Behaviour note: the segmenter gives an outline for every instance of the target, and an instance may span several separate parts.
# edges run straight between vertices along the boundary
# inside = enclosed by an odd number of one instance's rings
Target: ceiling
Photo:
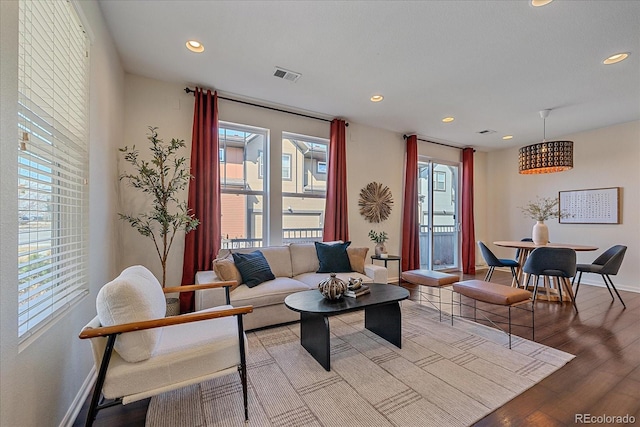
[[[544,7],[532,7],[528,0],[494,1],[269,1],[184,1],[100,0],[100,5],[126,72],[185,85],[216,89],[226,95],[309,112],[328,118],[341,117],[350,121],[459,146],[470,146],[487,151],[538,142],[543,138],[543,123],[539,110],[553,109],[546,121],[546,139],[640,119],[640,1],[580,1],[556,0]],[[276,66],[303,74],[296,83],[273,77]],[[602,65],[604,58],[619,52],[631,52],[627,60],[613,65]],[[196,55],[185,48],[187,39],[196,39],[206,47],[204,52]],[[384,101],[374,104],[368,99],[375,94],[383,94]],[[449,124],[440,120],[448,115],[456,119]],[[515,136],[509,142],[501,139],[507,134]],[[478,134],[485,129],[496,133]]]

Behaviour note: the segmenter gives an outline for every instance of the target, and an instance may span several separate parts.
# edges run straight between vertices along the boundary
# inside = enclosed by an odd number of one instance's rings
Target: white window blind
[[[18,254],[18,335],[24,340],[87,292],[88,232],[88,101],[89,75],[88,40],[72,4],[63,0],[21,0],[19,20],[19,58],[18,139],[20,146],[18,158],[18,223],[19,231]]]

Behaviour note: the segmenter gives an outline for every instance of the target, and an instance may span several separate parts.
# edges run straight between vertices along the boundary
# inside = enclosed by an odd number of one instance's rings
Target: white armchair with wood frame
[[[86,421],[87,427],[92,425],[99,410],[118,404],[126,404],[162,393],[239,371],[243,391],[245,420],[248,420],[246,353],[246,338],[243,327],[243,315],[253,311],[253,306],[233,307],[229,304],[229,286],[235,285],[234,281],[168,288],[163,289],[153,274],[143,266],[133,266],[126,269],[115,279],[100,290],[96,302],[98,315],[85,326],[79,335],[80,339],[90,339],[97,373],[97,379]],[[166,302],[164,294],[224,287],[227,294],[227,305],[182,315],[165,318]]]

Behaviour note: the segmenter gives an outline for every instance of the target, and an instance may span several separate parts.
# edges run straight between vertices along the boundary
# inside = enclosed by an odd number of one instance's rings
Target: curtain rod
[[[425,142],[429,143],[443,146],[456,149],[462,150],[466,147],[459,147],[443,143],[437,142],[419,138],[416,139],[419,141]],[[409,137],[406,135],[407,134],[403,135],[403,139],[405,139],[405,140]],[[474,148],[474,152],[476,151]]]
[[[221,99],[243,104],[252,106],[271,110],[285,113],[299,116],[313,119],[327,122],[331,122],[331,120],[313,116],[295,112],[285,110],[267,106],[253,103],[236,99],[220,96],[217,97]],[[195,94],[195,90],[188,87],[187,86],[184,90],[187,94],[191,93]],[[349,123],[345,123],[345,126],[349,127]]]

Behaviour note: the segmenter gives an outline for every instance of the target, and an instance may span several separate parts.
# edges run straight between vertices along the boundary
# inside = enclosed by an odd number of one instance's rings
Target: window
[[[222,215],[221,222],[222,248],[260,247],[264,245],[263,239],[264,231],[263,217],[266,204],[264,182],[262,178],[264,163],[263,154],[266,148],[267,130],[259,128],[220,122],[219,129],[219,140],[220,148],[224,153],[225,162],[220,164],[221,194],[221,209]]]
[[[282,154],[282,178],[287,180],[291,180],[291,155],[287,154]],[[259,151],[258,159],[259,169],[259,178],[264,178],[263,155],[263,151]]]
[[[18,334],[21,342],[81,297],[87,294],[88,232],[88,100],[89,77],[88,40],[70,1],[19,1],[18,134],[20,145],[18,157],[18,291]]]
[[[446,191],[446,173],[441,171],[434,171],[434,191]]]
[[[322,235],[326,194],[328,140],[307,136],[288,133],[283,133],[282,145],[283,159],[283,180],[282,187],[283,201],[282,234],[284,243],[318,241],[322,241]],[[289,177],[284,174],[285,164],[283,156],[288,156]]]
[[[225,161],[225,150],[221,148],[219,150],[219,159],[220,163],[224,163]]]
[[[291,161],[292,157],[291,154],[283,154],[282,157],[282,179],[285,180],[290,180],[292,179],[291,174]]]

